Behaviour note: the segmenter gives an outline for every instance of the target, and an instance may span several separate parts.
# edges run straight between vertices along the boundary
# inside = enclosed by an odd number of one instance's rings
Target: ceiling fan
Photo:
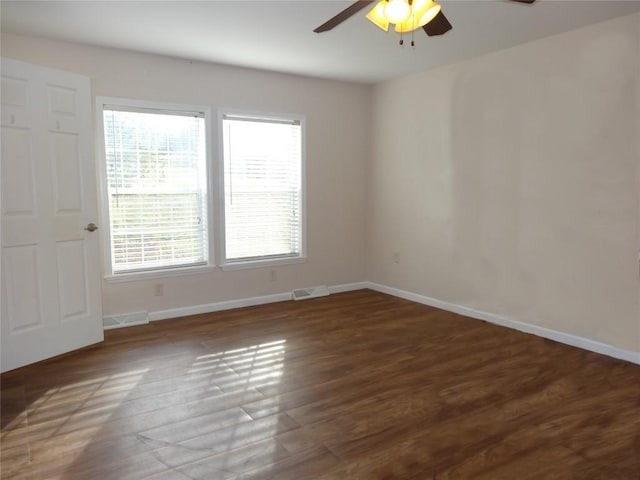
[[[390,23],[395,24],[395,31],[401,33],[410,32],[422,27],[426,34],[430,36],[441,35],[452,29],[452,25],[441,10],[440,5],[434,0],[379,0],[367,15],[367,18],[383,30],[387,31]],[[318,34],[332,29],[374,2],[376,0],[358,0],[326,22],[313,30]],[[520,3],[532,4],[537,0],[510,0]]]

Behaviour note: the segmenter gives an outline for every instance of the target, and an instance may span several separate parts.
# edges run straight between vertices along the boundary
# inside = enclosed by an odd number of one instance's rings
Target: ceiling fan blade
[[[428,36],[434,36],[441,35],[447,32],[453,28],[452,26],[444,14],[440,11],[430,22],[423,26],[423,30],[425,31]]]
[[[349,18],[356,13],[367,6],[371,4],[375,0],[359,0],[354,3],[342,11],[326,22],[315,29],[314,28],[314,32],[319,33],[327,31],[332,29]]]
[[[535,2],[537,0],[510,0],[512,1],[522,3],[531,4]]]

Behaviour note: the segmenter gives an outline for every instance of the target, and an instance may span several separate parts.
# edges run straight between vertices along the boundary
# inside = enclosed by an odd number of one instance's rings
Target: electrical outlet
[[[158,284],[154,284],[154,296],[163,296],[164,294],[164,284],[160,283],[156,283]]]
[[[400,262],[400,256],[399,252],[394,252],[393,255],[393,261],[395,264],[399,264]]]

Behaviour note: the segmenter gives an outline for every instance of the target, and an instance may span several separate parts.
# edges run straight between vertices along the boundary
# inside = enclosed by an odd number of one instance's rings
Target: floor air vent
[[[314,287],[293,290],[293,300],[300,300],[321,297],[330,295],[329,289],[325,286],[318,286]]]
[[[138,312],[129,314],[115,315],[103,317],[103,327],[105,330],[137,325],[148,324],[149,322],[148,316],[148,312]]]

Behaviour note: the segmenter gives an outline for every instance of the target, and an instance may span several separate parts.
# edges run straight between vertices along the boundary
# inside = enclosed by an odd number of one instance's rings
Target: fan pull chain
[[[411,32],[411,46],[413,47],[415,46],[414,37],[414,31],[415,31],[417,27],[416,24],[416,19],[414,15],[413,18],[413,28]],[[409,1],[412,3],[412,0]]]

